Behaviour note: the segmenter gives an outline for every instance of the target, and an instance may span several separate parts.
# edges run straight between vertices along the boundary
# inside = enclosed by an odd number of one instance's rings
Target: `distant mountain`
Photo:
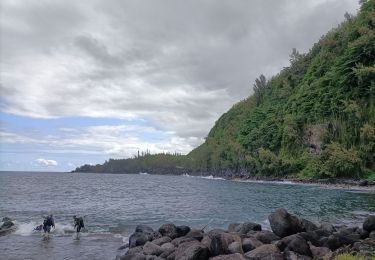
[[[274,77],[267,79],[262,75],[253,83],[254,94],[233,106],[228,112],[222,115],[211,130],[205,142],[185,156],[177,155],[147,155],[147,165],[143,157],[120,160],[111,160],[102,165],[80,167],[75,171],[114,172],[129,172],[150,171],[164,173],[173,168],[175,173],[190,172],[199,172],[220,175],[234,176],[243,175],[281,176],[292,175],[315,177],[349,177],[353,178],[371,176],[375,177],[375,21],[375,0],[363,2],[358,16],[345,15],[346,21],[322,37],[307,54],[300,54],[294,48],[290,58],[291,64]]]

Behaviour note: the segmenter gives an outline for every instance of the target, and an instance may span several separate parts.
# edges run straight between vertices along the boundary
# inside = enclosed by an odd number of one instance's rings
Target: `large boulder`
[[[279,237],[283,237],[301,232],[303,231],[303,229],[301,225],[301,222],[298,217],[294,216],[289,213],[283,208],[278,208],[275,212],[270,214],[268,218],[271,226],[272,231]]]
[[[203,239],[204,233],[202,230],[194,229],[190,230],[185,236],[185,237],[190,238],[192,238],[196,240],[201,241]]]
[[[0,230],[8,229],[14,226],[15,225],[11,220],[8,220],[4,221],[0,228]]]
[[[270,255],[278,254],[280,253],[279,249],[274,245],[270,244],[266,244],[260,246],[255,249],[250,251],[245,254],[246,259],[253,260],[257,260],[266,258],[272,256]]]
[[[164,224],[159,228],[159,232],[162,236],[166,236],[171,238],[172,239],[177,238],[179,235],[177,227],[173,224],[171,223],[167,223],[169,224]]]
[[[171,243],[163,243],[165,244],[161,245],[161,248],[164,250],[169,249],[173,249],[176,247]]]
[[[177,226],[177,229],[178,237],[180,237],[184,236],[190,232],[191,230],[189,226],[185,226],[181,225],[183,226]]]
[[[159,246],[151,242],[145,242],[147,243],[143,246],[143,250],[144,254],[149,255],[154,255],[159,256],[162,252],[163,254],[163,249]]]
[[[301,222],[301,226],[303,231],[310,232],[314,231],[318,229],[318,226],[312,222],[306,219],[303,219],[303,218],[299,221]]]
[[[129,238],[129,248],[132,248],[137,246],[141,246],[145,244],[148,241],[154,240],[157,236],[158,233],[155,233],[153,229],[151,227],[144,225],[138,225],[135,230],[135,231]]]
[[[175,259],[182,260],[207,260],[209,256],[209,250],[206,246],[201,243],[197,241],[191,241],[193,242],[188,242],[180,244],[175,253]]]
[[[142,246],[147,242],[150,240],[151,240],[149,234],[147,234],[139,232],[134,232],[129,238],[129,248],[137,247],[138,246]]]
[[[265,230],[263,231],[257,232],[253,237],[265,244],[269,244],[280,239],[281,238],[273,233],[273,232]]]
[[[199,241],[195,239],[190,237],[180,237],[178,238],[177,238],[171,241],[172,244],[176,247],[177,247],[181,244],[186,242]]]
[[[312,253],[312,256],[317,259],[323,258],[323,257],[327,255],[332,254],[332,252],[329,248],[325,247],[318,247],[311,245],[310,244],[310,249]]]
[[[374,229],[375,231],[375,215],[372,215],[368,216],[365,220],[363,224],[363,229],[369,232],[373,231]]]
[[[247,252],[252,250],[264,244],[258,240],[254,238],[244,238],[242,242],[242,248],[244,252]]]
[[[238,242],[241,243],[241,239],[238,235],[227,233],[222,230],[210,230],[212,231],[208,232],[208,236],[210,237],[211,241],[209,248],[211,253],[211,256],[214,256],[231,253],[229,249],[229,245],[234,242]]]
[[[297,235],[297,236],[292,239],[288,244],[286,248],[286,251],[292,251],[305,256],[312,256],[312,254],[309,246],[305,239],[304,239],[300,236]]]
[[[242,254],[244,253],[243,251],[241,242],[236,241],[229,244],[228,249],[228,251],[232,254],[238,253]]]
[[[166,243],[168,243],[172,241],[170,237],[165,236],[160,238],[159,238],[152,241],[155,244],[160,246]]]
[[[326,222],[323,222],[319,225],[321,226],[317,229],[321,231],[321,232],[325,232],[325,234],[329,234],[327,235],[334,233],[332,232],[336,232],[336,228],[330,223]]]
[[[262,229],[260,224],[249,222],[244,222],[246,223],[238,224],[230,224],[228,227],[228,232],[236,232],[242,234],[246,234],[251,231],[261,231]]]

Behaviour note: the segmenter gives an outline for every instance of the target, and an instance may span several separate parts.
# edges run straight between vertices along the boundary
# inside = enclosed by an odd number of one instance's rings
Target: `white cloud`
[[[49,159],[39,158],[40,159],[36,159],[35,162],[40,165],[45,166],[57,166],[58,164],[58,162],[54,160]]]
[[[293,46],[305,51],[324,33],[341,21],[345,11],[355,12],[357,1],[348,0],[240,1],[206,1],[197,3],[186,1],[111,1],[34,1],[24,4],[20,1],[2,1],[1,32],[0,90],[2,94],[1,111],[30,117],[49,118],[77,116],[149,119],[165,131],[172,131],[181,139],[204,138],[218,117],[237,101],[244,98],[251,93],[251,83],[261,73],[271,76],[288,63],[288,55]]]

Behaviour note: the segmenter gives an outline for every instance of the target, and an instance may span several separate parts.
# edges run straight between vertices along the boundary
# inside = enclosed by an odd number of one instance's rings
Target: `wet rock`
[[[332,252],[329,248],[325,247],[318,247],[311,245],[310,244],[310,249],[312,253],[312,256],[315,258],[320,258],[324,257],[324,256],[332,253]]]
[[[179,236],[177,227],[173,224],[171,223],[167,223],[169,224],[163,224],[159,229],[159,231],[162,236],[166,236],[171,238],[172,239],[177,238]]]
[[[306,219],[301,219],[301,226],[303,231],[310,232],[314,231],[318,229],[318,226],[312,222]]]
[[[369,232],[373,231],[374,229],[375,231],[375,215],[372,215],[368,216],[365,220],[363,224],[363,229]]]
[[[370,233],[369,233],[368,237],[372,239],[375,239],[375,230],[373,231]]]
[[[235,231],[238,226],[242,224],[239,223],[232,223],[228,225],[228,232],[237,232]]]
[[[326,233],[324,234],[333,234],[331,233],[336,232],[336,228],[330,223],[326,222],[322,222],[319,228],[319,230],[320,230],[324,232]]]
[[[141,246],[136,246],[138,247],[129,248],[128,252],[127,250],[127,255],[137,254],[142,252],[143,251],[143,247]]]
[[[147,243],[143,246],[143,250],[144,254],[149,255],[154,255],[159,256],[163,251],[163,249],[159,246],[151,242],[145,242]]]
[[[264,244],[258,240],[254,238],[245,238],[242,242],[242,248],[244,252],[247,252],[252,250]]]
[[[5,222],[12,221],[14,220],[8,217],[3,217],[2,222]]]
[[[164,250],[169,249],[173,249],[176,247],[171,243],[166,243],[162,245],[161,244],[161,248]]]
[[[272,231],[278,236],[280,237],[284,237],[290,235],[303,231],[300,220],[295,216],[288,213],[284,208],[280,208],[275,211],[275,212],[270,214],[268,218],[271,226]]]
[[[164,236],[164,237],[159,238],[152,241],[152,243],[153,243],[160,246],[164,244],[164,243],[168,243],[172,241],[170,237],[168,237]]]
[[[204,235],[203,240],[202,238],[201,243],[208,247],[209,248],[211,243],[211,239],[208,235]]]
[[[176,251],[176,248],[172,248],[174,249],[164,249],[163,253],[160,255],[160,257],[165,259],[166,258],[167,258],[171,255]]]
[[[135,231],[129,238],[129,247],[131,248],[144,245],[147,241],[150,241],[154,239],[156,235],[154,231],[151,227],[144,225],[138,225],[135,230]]]
[[[185,237],[190,238],[192,238],[196,240],[201,241],[203,238],[204,234],[205,233],[201,230],[194,229],[192,230],[188,233],[187,233]]]
[[[246,234],[251,231],[261,231],[262,229],[260,224],[249,222],[244,222],[246,223],[238,224],[230,224],[228,227],[228,232],[236,232],[242,234]]]
[[[4,221],[0,228],[1,229],[8,229],[14,226],[15,225],[11,220],[8,220]]]
[[[215,256],[230,253],[229,248],[228,248],[230,244],[234,242],[238,242],[241,243],[241,239],[238,235],[227,233],[222,230],[210,230],[212,231],[208,232],[208,236],[211,238],[211,242],[209,247],[211,254],[211,256]]]
[[[185,226],[181,225],[183,226],[177,226],[177,229],[178,237],[181,237],[187,235],[191,230],[189,226]]]
[[[309,242],[315,246],[321,246],[321,242],[320,241],[321,237],[319,237],[316,233],[316,232],[312,231],[314,232],[309,231],[311,232],[302,232],[297,234],[299,235],[305,239],[305,240]]]
[[[270,231],[260,231],[255,234],[254,237],[255,238],[265,244],[269,244],[280,239],[280,237],[279,237],[272,232]]]
[[[279,249],[274,245],[270,244],[266,244],[260,246],[255,249],[250,251],[245,254],[246,259],[252,260],[256,260],[263,259],[267,257],[270,257],[271,255],[280,253]]]
[[[175,259],[182,260],[204,260],[208,259],[209,255],[209,250],[206,246],[201,243],[197,241],[191,241],[193,242],[188,242],[181,244],[180,245],[177,249],[175,253]]]
[[[172,244],[176,247],[177,247],[181,244],[187,242],[197,241],[196,239],[189,237],[180,237],[178,238],[177,238],[171,241]]]
[[[212,260],[245,260],[246,258],[242,255],[238,253],[234,253],[236,254],[222,255],[221,255],[214,257],[208,259]]]
[[[134,232],[129,238],[129,247],[131,248],[144,245],[144,244],[150,240],[150,238],[149,234],[147,234],[139,232]]]
[[[287,251],[292,251],[305,256],[311,256],[312,254],[310,248],[305,239],[304,239],[300,236],[297,235],[295,238],[290,241],[286,248]]]
[[[233,254],[238,253],[242,254],[244,253],[242,248],[242,244],[239,242],[236,241],[229,244],[228,249],[229,252]]]

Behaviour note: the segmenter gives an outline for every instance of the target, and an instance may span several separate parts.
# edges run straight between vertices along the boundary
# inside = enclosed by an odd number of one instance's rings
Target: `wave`
[[[226,180],[223,178],[219,177],[215,177],[212,175],[208,175],[210,176],[197,176],[204,179],[215,180]]]
[[[182,175],[184,177],[188,177],[199,178],[213,180],[225,180],[224,178],[218,177],[214,177],[213,175],[205,176],[193,176],[186,173]]]
[[[139,175],[149,175],[149,173],[145,172],[139,172]]]
[[[41,224],[33,221],[26,223],[19,223],[15,221],[16,226],[16,230],[14,234],[25,236],[29,236],[35,234],[37,234],[44,231],[36,231],[34,228]],[[55,223],[55,230],[54,228],[50,229],[52,234],[64,235],[74,233],[74,229],[73,225],[69,224],[57,223]]]

